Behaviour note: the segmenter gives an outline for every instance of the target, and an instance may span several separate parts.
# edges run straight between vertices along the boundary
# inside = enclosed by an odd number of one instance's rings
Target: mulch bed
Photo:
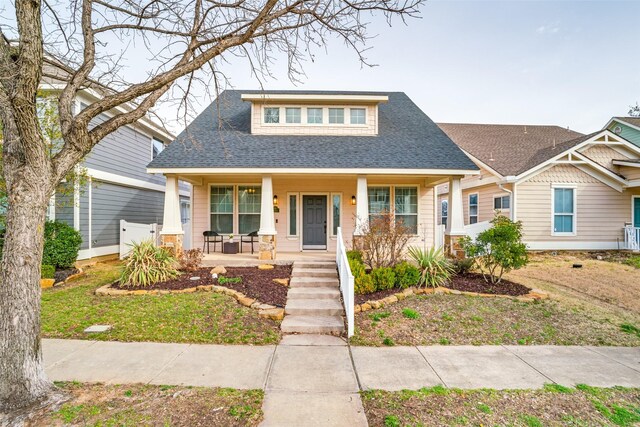
[[[467,273],[467,274],[455,276],[451,282],[444,286],[448,288],[461,291],[474,292],[487,294],[500,295],[519,296],[528,294],[531,290],[531,289],[525,286],[503,279],[497,284],[487,283],[481,274],[473,273]]]
[[[228,278],[241,277],[242,283],[226,283],[222,286],[241,292],[248,297],[256,299],[261,302],[279,307],[285,307],[287,296],[288,288],[272,281],[277,278],[290,278],[292,265],[276,265],[274,269],[261,270],[256,267],[226,267],[227,273],[223,276]],[[204,285],[219,284],[217,279],[213,279],[210,272],[212,268],[203,268],[193,272],[186,272],[174,279],[153,284],[143,289],[148,290],[179,290]],[[116,289],[131,290],[136,288],[122,286],[117,282],[111,286]],[[199,277],[199,280],[191,280],[192,277]]]
[[[68,269],[60,270],[56,270],[54,276],[54,282],[56,283],[63,282],[69,277],[80,272],[81,271],[75,268],[70,268]]]
[[[452,281],[445,285],[446,288],[461,291],[498,295],[519,296],[527,294],[532,290],[525,286],[503,279],[497,284],[487,283],[481,274],[473,273],[468,273],[463,275],[457,275],[453,277]],[[367,294],[355,294],[355,304],[362,304],[368,301],[373,301],[380,300],[396,293],[402,292],[402,290],[397,288],[379,291]]]
[[[251,298],[255,298],[261,302],[273,305],[277,307],[284,307],[287,299],[288,287],[273,282],[273,279],[284,278],[290,278],[292,269],[292,265],[275,265],[273,269],[265,270],[261,270],[255,267],[226,267],[227,272],[224,276],[228,278],[235,277],[242,277],[242,283],[225,283],[223,286],[233,289],[242,293]]]

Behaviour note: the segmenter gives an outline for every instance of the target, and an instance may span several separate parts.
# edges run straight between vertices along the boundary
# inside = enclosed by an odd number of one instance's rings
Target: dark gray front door
[[[303,195],[303,248],[310,249],[326,249],[327,215],[327,196],[312,196]]]

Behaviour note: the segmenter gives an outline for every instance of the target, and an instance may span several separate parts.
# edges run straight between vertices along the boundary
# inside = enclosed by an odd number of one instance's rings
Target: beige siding
[[[463,190],[463,206],[464,224],[469,225],[469,195],[471,194],[478,193],[479,197],[478,198],[478,222],[489,221],[495,217],[496,213],[494,210],[494,197],[501,196],[508,196],[509,193],[501,189],[495,184],[491,184],[474,188]],[[444,194],[438,196],[438,209],[437,216],[438,224],[442,224],[441,209],[441,200],[447,200],[448,194]],[[500,212],[506,216],[510,216],[510,210],[504,210]],[[503,186],[507,189],[511,189],[510,184]]]
[[[517,219],[522,220],[525,241],[530,242],[615,242],[617,238],[623,239],[622,229],[627,221],[631,221],[631,191],[625,191],[621,193],[606,185],[582,171],[570,165],[556,165],[525,182],[517,185]],[[576,236],[552,236],[552,184],[575,184],[577,189],[576,213],[577,217]]]
[[[300,104],[270,104],[254,103],[252,106],[252,133],[263,135],[354,135],[377,135],[377,105],[318,105],[308,104],[304,105]],[[362,108],[366,109],[366,125],[350,125],[349,108]],[[265,107],[276,107],[280,108],[280,124],[265,124],[263,118],[263,112]],[[323,124],[306,124],[306,107],[313,108],[323,108]],[[289,124],[285,123],[286,116],[285,111],[285,107],[296,107],[302,109],[302,119],[300,124]],[[328,108],[344,108],[344,124],[328,124],[329,116]]]
[[[640,164],[639,167],[635,167],[623,166],[620,167],[620,172],[626,179],[631,180],[636,180],[640,179]]]
[[[603,145],[595,145],[582,152],[581,153],[600,165],[610,170],[618,172],[619,166],[613,165],[612,161],[615,159],[623,159],[627,158],[610,147]]]
[[[298,194],[298,235],[301,231],[301,199],[303,194],[318,194],[327,195],[329,204],[327,213],[328,219],[328,232],[331,233],[331,194],[338,194],[342,195],[341,224],[346,243],[350,247],[355,223],[355,206],[351,205],[351,197],[356,194],[356,177],[333,177],[273,176],[273,189],[278,198],[279,212],[275,213],[277,237],[277,250],[282,252],[301,251],[301,237],[287,236],[288,227],[289,195],[293,193]],[[392,178],[369,178],[368,184],[372,186],[405,186],[414,185],[418,187],[418,236],[412,239],[411,244],[432,246],[434,241],[434,188],[421,185],[425,181],[417,178],[406,179],[394,177]],[[261,176],[239,176],[220,178],[205,177],[203,185],[193,187],[193,237],[194,247],[202,247],[202,232],[210,228],[209,209],[209,188],[211,184],[241,184],[245,183],[260,184]],[[335,251],[336,237],[329,237],[328,251]]]

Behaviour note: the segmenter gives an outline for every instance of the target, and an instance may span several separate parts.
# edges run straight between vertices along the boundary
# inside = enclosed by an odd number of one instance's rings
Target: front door
[[[326,249],[327,234],[327,196],[303,195],[303,249]]]
[[[634,197],[633,200],[634,205],[633,206],[634,217],[633,220],[633,226],[639,228],[640,228],[640,197]]]

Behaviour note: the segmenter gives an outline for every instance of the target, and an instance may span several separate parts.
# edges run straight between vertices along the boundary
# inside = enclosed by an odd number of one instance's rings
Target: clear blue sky
[[[379,35],[370,44],[373,48],[367,56],[378,67],[362,69],[356,56],[337,41],[327,47],[327,53],[317,51],[316,62],[306,64],[307,80],[297,88],[318,89],[375,90],[404,91],[435,121],[450,122],[555,124],[587,133],[601,128],[611,116],[627,114],[628,105],[640,100],[640,52],[637,45],[640,35],[640,1],[460,1],[430,0],[422,7],[422,19],[410,20],[407,27],[398,22],[390,29],[382,19],[371,22],[371,33]],[[241,89],[258,87],[241,60],[225,68],[235,87]],[[289,80],[283,66],[275,67],[277,80],[265,82],[268,89],[296,88]]]

